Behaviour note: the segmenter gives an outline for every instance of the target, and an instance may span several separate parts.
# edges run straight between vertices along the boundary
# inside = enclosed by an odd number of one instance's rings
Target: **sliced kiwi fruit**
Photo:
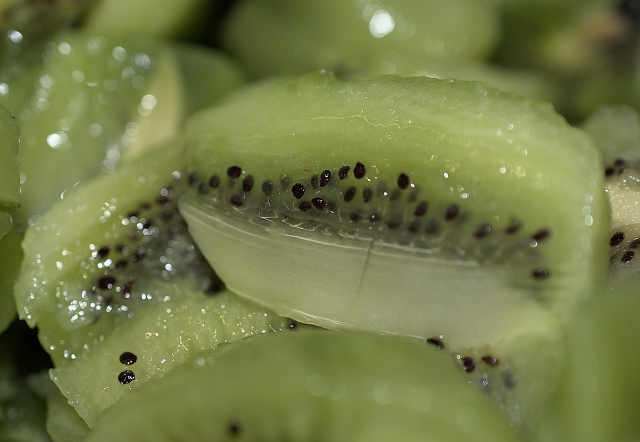
[[[294,333],[259,336],[198,355],[159,382],[151,382],[107,411],[87,437],[86,441],[120,440],[124,441],[217,440],[309,441],[320,440],[384,441],[392,440],[419,441],[514,441],[519,439],[507,423],[479,393],[465,383],[461,374],[451,371],[451,362],[434,348],[418,341],[367,334],[307,331]]]
[[[224,24],[222,41],[226,49],[241,60],[251,74],[261,77],[284,72],[298,74],[320,69],[332,70],[349,77],[373,73],[385,73],[392,69],[392,73],[403,74],[411,69],[429,62],[482,59],[489,55],[500,35],[499,10],[496,3],[482,0],[392,0],[384,2],[329,0],[248,0],[237,3]]]
[[[635,440],[640,430],[636,404],[640,389],[636,368],[640,362],[640,355],[636,350],[640,344],[640,302],[637,283],[626,283],[617,285],[604,296],[591,301],[584,306],[568,333],[568,359],[556,397],[549,411],[549,419],[541,426],[539,440],[547,442],[578,440],[588,442],[605,440],[619,442]]]
[[[547,105],[506,94],[479,83],[419,78],[377,77],[342,82],[329,74],[314,73],[292,81],[270,83],[235,96],[223,105],[198,113],[188,123],[189,191],[179,203],[194,238],[229,289],[293,318],[333,328],[363,329],[423,337],[444,335],[451,345],[484,346],[551,316],[564,319],[579,301],[606,281],[609,214],[604,190],[602,164],[596,148],[584,133],[571,127]]]
[[[9,326],[16,316],[16,307],[13,292],[13,286],[19,271],[23,256],[21,245],[24,233],[16,228],[12,228],[0,241],[0,269],[3,269],[0,273],[0,334]]]
[[[201,95],[213,99],[242,83],[242,78],[235,79],[232,72],[240,70],[229,60],[214,54],[199,57],[201,65],[189,54],[177,56],[175,48],[147,38],[108,38],[85,32],[58,34],[55,39],[30,51],[23,58],[36,54],[36,61],[19,58],[0,72],[0,102],[13,112],[22,128],[22,142],[21,146],[23,205],[19,220],[36,222],[53,201],[78,182],[93,177],[99,172],[112,170],[120,159],[134,157],[146,148],[177,135],[189,108],[194,107],[185,100],[194,93],[185,93],[189,88],[218,90]],[[184,77],[179,63],[186,58],[204,72],[199,76]]]
[[[47,212],[41,221],[27,231],[23,245],[25,256],[15,289],[19,313],[31,326],[38,326],[40,341],[52,358],[55,368],[50,375],[65,397],[89,426],[93,425],[103,410],[150,379],[161,377],[185,360],[191,352],[212,348],[220,343],[238,340],[251,335],[289,329],[291,322],[222,290],[222,286],[195,247],[177,210],[176,200],[186,186],[184,140],[178,139],[146,152],[132,161],[122,163],[114,172],[77,186]]]
[[[640,116],[635,109],[622,105],[603,106],[583,123],[582,128],[593,138],[603,155],[606,181],[606,190],[611,206],[611,222],[609,242],[610,250],[610,283],[611,287],[622,281],[638,278],[638,261],[640,250],[640,162]]]
[[[19,205],[21,200],[20,191],[20,166],[18,154],[19,146],[20,130],[14,118],[4,107],[0,106],[0,239],[8,232],[12,225],[12,216]]]

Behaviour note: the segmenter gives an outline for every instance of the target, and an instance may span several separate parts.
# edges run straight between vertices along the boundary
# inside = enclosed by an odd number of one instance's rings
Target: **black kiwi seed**
[[[533,271],[532,274],[534,278],[539,280],[543,280],[549,277],[549,272],[545,269],[540,268]]]
[[[431,235],[437,233],[439,226],[438,222],[434,219],[431,219],[427,224],[425,232],[426,234]]]
[[[303,185],[299,183],[297,183],[293,185],[291,189],[292,193],[296,199],[301,199],[305,192],[305,189]]]
[[[344,200],[345,202],[349,202],[353,200],[356,194],[357,189],[353,186],[348,188],[344,195]]]
[[[605,170],[605,176],[607,176],[608,177],[613,175],[615,171],[616,170],[612,167],[607,167]]]
[[[350,170],[350,166],[343,166],[339,169],[338,173],[339,179],[342,180],[347,177],[348,173]]]
[[[426,201],[421,201],[417,206],[414,212],[414,215],[419,217],[425,215],[428,209],[428,202]]]
[[[125,268],[128,264],[129,263],[125,260],[120,260],[115,264],[116,268],[116,269],[121,270]]]
[[[243,200],[241,196],[239,195],[232,195],[230,198],[230,202],[233,206],[238,207],[242,206],[243,204]]]
[[[499,362],[498,358],[495,357],[490,355],[486,355],[488,356],[484,356],[481,358],[483,362],[492,367],[493,367],[497,366]]]
[[[199,180],[199,175],[197,172],[193,172],[188,175],[188,182],[189,186],[192,186],[196,184]]]
[[[409,178],[406,174],[402,173],[401,173],[398,178],[397,182],[400,189],[405,189],[409,186],[410,182]]]
[[[205,183],[201,183],[198,187],[198,193],[202,194],[203,195],[207,194],[209,189]]]
[[[548,239],[550,235],[550,231],[547,229],[542,229],[532,236],[532,239],[539,242]]]
[[[110,250],[109,246],[102,246],[96,253],[96,257],[97,259],[101,259],[106,257]]]
[[[513,234],[519,231],[521,227],[521,222],[514,218],[512,218],[509,225],[506,230],[507,235],[508,234]]]
[[[273,190],[273,182],[272,182],[269,180],[265,180],[262,184],[262,188],[261,186],[262,191],[266,196],[270,196],[272,194]]]
[[[293,320],[290,320],[288,325],[289,329],[293,330],[294,332],[297,328],[297,322]]]
[[[393,189],[391,192],[390,196],[390,200],[393,201],[397,200],[400,196],[401,195],[400,190],[397,189]]]
[[[416,219],[415,219],[408,225],[407,230],[411,233],[416,233],[420,228],[420,221]]]
[[[632,251],[628,251],[622,256],[621,261],[623,263],[627,263],[634,259],[634,254],[636,254]]]
[[[320,175],[320,187],[324,187],[325,186],[330,182],[331,176],[331,172],[328,170],[324,170]]]
[[[448,207],[445,215],[445,219],[446,221],[450,221],[454,219],[458,216],[459,212],[459,206],[453,204]]]
[[[135,373],[129,370],[125,370],[118,374],[118,380],[122,385],[128,384],[135,380]]]
[[[299,208],[302,212],[306,212],[309,211],[312,207],[311,203],[307,201],[303,201],[299,204]]]
[[[219,176],[216,174],[211,177],[209,181],[209,185],[211,188],[215,188],[219,187],[221,181]]]
[[[241,429],[240,425],[236,422],[231,422],[228,427],[229,433],[232,436],[237,436],[240,434],[241,430]]]
[[[319,186],[319,179],[318,175],[313,175],[310,180],[310,183],[312,187],[314,190],[318,188]]]
[[[371,201],[373,197],[373,192],[370,188],[367,188],[363,189],[363,201],[366,203]]]
[[[325,202],[322,198],[318,197],[311,199],[311,203],[317,208],[315,209],[321,210],[325,208]]]
[[[626,164],[625,160],[621,158],[619,158],[614,161],[614,166],[620,167]]]
[[[482,238],[488,235],[491,231],[491,226],[487,225],[483,225],[478,228],[474,234],[475,238]]]
[[[461,360],[463,365],[462,366],[463,370],[469,373],[473,372],[475,370],[476,364],[474,359],[470,357],[462,357]]]
[[[410,193],[408,198],[408,202],[414,202],[417,198],[419,195],[419,189],[417,188],[413,188]]]
[[[612,236],[610,240],[610,246],[617,246],[624,240],[625,236],[624,232],[617,232],[612,235]]]
[[[387,222],[387,226],[391,229],[397,229],[400,225],[401,224],[400,220],[396,219],[392,219]]]
[[[125,365],[130,365],[134,364],[137,360],[137,356],[134,354],[130,352],[124,352],[120,355],[119,359],[120,363],[124,364]]]
[[[442,340],[437,338],[428,338],[426,341],[426,342],[435,346],[436,346],[437,349],[442,349],[444,348],[444,344]]]
[[[100,278],[97,283],[98,287],[102,289],[112,289],[116,281],[114,277],[109,276],[105,276],[101,278]]]
[[[356,179],[360,179],[364,177],[366,173],[366,169],[365,165],[359,162],[358,161],[354,168],[354,175]]]
[[[640,238],[635,238],[634,240],[630,242],[629,248],[634,249],[640,247]]]
[[[253,189],[254,185],[254,180],[253,176],[249,175],[243,179],[242,183],[242,187],[244,192],[249,192]]]
[[[239,177],[242,173],[242,169],[240,167],[236,166],[232,166],[227,169],[227,174],[230,178],[235,179]]]
[[[514,377],[512,372],[508,370],[504,370],[501,374],[502,380],[504,385],[508,390],[512,390],[514,389],[516,385]]]
[[[349,219],[353,222],[357,222],[361,219],[361,215],[359,213],[355,212],[351,212],[349,215]]]
[[[378,221],[380,219],[380,215],[379,214],[374,212],[370,215],[369,219],[372,223]]]

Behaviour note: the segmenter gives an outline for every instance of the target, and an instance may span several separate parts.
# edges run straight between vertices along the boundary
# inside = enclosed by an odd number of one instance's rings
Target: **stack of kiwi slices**
[[[640,333],[637,326],[640,237],[640,126],[637,75],[640,35],[637,2],[606,0],[543,0],[533,9],[519,1],[367,0],[201,0],[154,2],[148,0],[10,1],[0,5],[0,190],[0,440],[29,442],[134,441],[474,441],[513,442],[631,440],[640,430],[632,410],[640,384],[632,371]],[[617,86],[586,93],[603,78],[616,78],[630,90],[622,101]]]

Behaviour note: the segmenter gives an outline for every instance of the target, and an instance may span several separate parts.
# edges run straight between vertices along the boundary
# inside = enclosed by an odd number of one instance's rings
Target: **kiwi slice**
[[[606,180],[606,191],[610,201],[612,212],[609,242],[610,248],[610,286],[622,281],[636,279],[638,274],[638,259],[635,255],[640,252],[640,188],[638,184],[640,180],[640,116],[635,109],[622,105],[615,106],[603,106],[585,121],[581,127],[592,137],[603,154]]]
[[[384,2],[328,0],[249,0],[237,3],[224,24],[222,44],[238,58],[252,75],[260,77],[286,72],[300,74],[319,69],[332,70],[349,77],[373,73],[387,73],[404,74],[417,66],[423,66],[429,62],[482,59],[488,55],[497,42],[500,28],[497,3],[483,0],[391,0]]]
[[[75,187],[50,209],[39,223],[27,230],[23,244],[25,256],[15,289],[20,316],[31,326],[38,326],[40,340],[56,366],[50,375],[69,402],[91,427],[103,410],[150,379],[160,377],[184,361],[190,353],[256,334],[289,329],[290,321],[227,293],[195,247],[177,210],[176,200],[186,186],[184,140],[178,139],[147,152],[131,161],[123,163],[114,172]]]
[[[16,228],[12,228],[6,236],[0,239],[0,268],[3,270],[0,273],[0,334],[9,326],[16,316],[16,307],[13,292],[13,286],[19,271],[23,256],[21,245],[24,233]]]
[[[636,404],[640,389],[636,368],[640,358],[636,350],[640,342],[640,301],[636,284],[618,284],[604,296],[593,300],[584,306],[568,333],[568,359],[557,395],[549,414],[549,420],[541,427],[539,440],[549,442],[575,440],[586,441],[631,441],[637,438],[640,427],[637,417]]]
[[[451,362],[431,346],[412,340],[364,334],[308,331],[295,333],[260,336],[194,356],[190,362],[167,375],[163,381],[150,383],[107,411],[87,437],[86,441],[120,440],[124,441],[217,440],[309,441],[319,440],[386,441],[390,440],[423,441],[513,441],[519,439],[506,422],[480,394],[464,382],[460,374],[451,371]]]
[[[606,281],[608,214],[600,155],[586,134],[571,127],[547,105],[506,94],[479,83],[418,78],[374,77],[342,82],[330,74],[313,73],[292,81],[271,83],[237,95],[223,105],[198,113],[188,123],[189,191],[179,203],[191,233],[228,288],[295,319],[332,328],[362,329],[430,338],[442,334],[451,345],[483,346],[551,317],[565,318],[580,300]]]
[[[19,146],[20,130],[14,118],[4,107],[0,106],[0,214],[0,239],[8,232],[12,225],[12,216],[20,203],[20,168],[18,154]]]
[[[36,222],[53,201],[78,182],[91,178],[100,172],[113,170],[119,160],[136,156],[143,150],[178,134],[188,110],[193,110],[194,106],[185,100],[194,93],[185,93],[188,88],[216,90],[200,95],[214,100],[242,82],[242,78],[235,78],[233,72],[240,71],[229,59],[214,54],[177,55],[178,48],[145,38],[107,38],[88,33],[73,32],[57,35],[55,39],[22,55],[0,72],[0,102],[13,112],[22,128],[22,143],[21,147],[23,206],[19,220]],[[202,71],[201,77],[185,76],[180,64],[185,59]],[[30,59],[35,52],[36,61]]]

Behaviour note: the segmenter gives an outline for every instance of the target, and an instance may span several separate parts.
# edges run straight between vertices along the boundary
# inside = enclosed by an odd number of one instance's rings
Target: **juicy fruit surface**
[[[10,324],[16,316],[16,308],[13,293],[13,286],[18,274],[23,256],[21,245],[24,233],[14,228],[5,236],[0,241],[0,269],[3,269],[0,273],[0,333],[2,333]]]
[[[635,439],[640,429],[637,418],[637,409],[635,405],[640,389],[636,368],[640,360],[637,349],[640,344],[640,305],[637,284],[623,284],[615,287],[605,295],[587,304],[568,334],[568,359],[553,410],[552,423],[543,428],[540,440],[553,441],[579,440],[587,442],[607,440],[630,441]]]
[[[0,74],[5,91],[0,100],[15,116],[21,127],[21,161],[23,205],[20,215],[24,222],[33,215],[42,215],[51,202],[57,200],[64,191],[80,181],[93,177],[100,171],[113,169],[121,156],[143,142],[152,143],[156,136],[169,136],[176,133],[181,116],[179,82],[179,73],[170,52],[158,44],[147,40],[119,44],[101,37],[80,33],[67,33],[16,58],[16,62],[4,67]],[[152,135],[141,130],[147,121],[165,110],[170,112]],[[20,59],[35,57],[34,61],[21,66]],[[162,83],[167,76],[171,78],[173,89]],[[163,92],[154,88],[154,80],[162,84]]]
[[[417,67],[424,67],[442,60],[480,59],[486,56],[495,44],[499,31],[499,12],[495,4],[482,0],[426,1],[416,0],[388,0],[383,4],[363,0],[308,0],[304,1],[278,0],[250,0],[236,4],[224,28],[224,43],[231,53],[238,57],[253,75],[262,77],[283,72],[301,74],[320,69],[330,70],[349,76],[377,73],[391,73],[406,75]],[[332,23],[328,33],[327,23]]]
[[[451,371],[451,362],[424,343],[372,335],[315,331],[260,336],[198,355],[189,363],[167,375],[163,381],[150,383],[107,411],[89,435],[86,441],[119,440],[126,441],[213,440],[357,440],[379,441],[386,440],[475,441],[510,441],[518,439],[502,417],[459,374]]]
[[[213,348],[219,343],[237,340],[250,335],[289,328],[288,320],[222,293],[215,297],[219,282],[199,254],[177,212],[175,202],[183,187],[183,139],[178,139],[150,151],[89,183],[77,186],[47,212],[44,218],[27,233],[24,243],[25,257],[16,286],[16,298],[20,315],[32,326],[38,325],[40,341],[55,363],[52,378],[83,419],[91,426],[102,411],[121,397],[150,379],[159,377],[184,361],[191,351]],[[123,353],[134,353],[138,361],[130,368],[120,359]],[[46,252],[39,246],[49,244]]]
[[[8,232],[12,225],[12,217],[21,200],[20,195],[20,167],[18,155],[20,131],[13,117],[4,107],[0,106],[0,239]]]
[[[522,331],[545,318],[551,312],[562,318],[603,279],[606,269],[607,208],[598,153],[587,137],[569,126],[546,105],[505,94],[482,84],[417,78],[372,77],[342,82],[330,75],[312,74],[293,81],[264,85],[193,117],[188,124],[188,154],[191,190],[181,202],[181,210],[197,243],[229,288],[296,319],[330,327],[355,328],[427,337],[442,335],[452,344],[482,345],[502,339],[506,330]]]

